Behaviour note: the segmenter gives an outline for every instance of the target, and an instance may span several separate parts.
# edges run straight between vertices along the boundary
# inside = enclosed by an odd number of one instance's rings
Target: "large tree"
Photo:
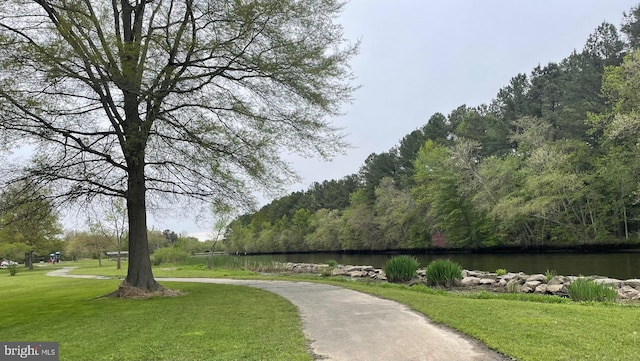
[[[125,284],[147,290],[159,289],[151,271],[147,234],[147,203],[173,197],[236,204],[246,203],[255,187],[277,187],[294,174],[279,155],[283,148],[306,155],[331,156],[342,144],[341,135],[326,118],[340,114],[340,106],[352,93],[348,60],[357,52],[357,46],[345,44],[341,27],[334,22],[344,4],[339,0],[257,0],[251,1],[131,0],[4,0],[0,5],[0,128],[5,136],[36,145],[33,164],[15,168],[21,178],[53,188],[58,200],[90,199],[97,194],[125,198],[128,214],[130,260]]]

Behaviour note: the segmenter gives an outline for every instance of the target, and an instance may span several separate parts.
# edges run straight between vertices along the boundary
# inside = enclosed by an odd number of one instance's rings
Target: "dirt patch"
[[[185,295],[185,293],[179,290],[175,290],[162,287],[161,286],[158,290],[152,291],[145,290],[137,287],[133,287],[128,285],[120,285],[118,290],[102,297],[109,298],[116,298],[139,299],[145,299],[155,297],[177,297]]]

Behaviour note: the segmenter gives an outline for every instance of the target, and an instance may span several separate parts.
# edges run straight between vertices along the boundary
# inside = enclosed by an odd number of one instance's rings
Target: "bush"
[[[579,278],[570,283],[568,290],[568,294],[571,299],[576,302],[583,301],[596,301],[600,302],[617,300],[617,291],[611,285],[599,284],[590,279]]]
[[[449,260],[435,260],[429,264],[426,270],[427,283],[431,286],[451,286],[457,284],[462,277],[462,269],[460,265]]]
[[[411,280],[415,276],[416,272],[419,267],[419,263],[416,258],[411,256],[405,255],[401,255],[399,256],[395,256],[388,260],[385,265],[384,268],[387,279],[391,282],[406,282]]]
[[[506,269],[497,269],[496,271],[496,275],[498,276],[502,276],[507,274],[507,273]]]
[[[15,276],[17,272],[18,266],[17,264],[11,264],[7,266],[8,271],[10,276]]]
[[[172,247],[158,248],[153,254],[152,259],[153,264],[157,265],[169,263],[174,264],[183,264],[189,256],[189,253],[181,249]]]

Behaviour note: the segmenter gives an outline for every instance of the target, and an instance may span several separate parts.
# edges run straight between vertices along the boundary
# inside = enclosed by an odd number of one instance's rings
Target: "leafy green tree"
[[[15,256],[18,250],[25,251],[20,259],[24,258],[26,267],[33,269],[34,255],[48,255],[52,251],[61,251],[62,245],[58,240],[62,232],[57,213],[53,205],[47,198],[44,192],[34,188],[27,184],[22,183],[4,189],[0,196],[0,244],[7,255]]]
[[[384,178],[376,190],[376,200],[374,208],[382,242],[384,247],[388,249],[406,249],[411,248],[412,244],[411,239],[412,222],[416,206],[412,196],[407,192],[397,189],[392,179],[388,178]]]
[[[65,244],[64,253],[72,258],[73,261],[78,261],[80,258],[89,257],[92,255],[87,248],[87,245],[83,243],[82,239],[79,237],[77,232],[68,233],[65,237]]]
[[[484,212],[479,212],[475,209],[472,201],[477,189],[471,182],[471,173],[476,171],[464,168],[469,166],[470,158],[463,159],[462,154],[466,157],[472,156],[461,149],[454,151],[448,149],[431,141],[427,141],[420,151],[416,160],[415,186],[412,191],[417,203],[427,206],[427,215],[432,221],[432,233],[444,236],[447,244],[459,247],[479,248],[484,243],[489,244],[495,242],[490,235],[491,226]]]
[[[340,105],[349,100],[353,89],[348,62],[357,51],[357,45],[345,44],[341,27],[334,22],[344,5],[340,0],[199,2],[194,0],[52,1],[5,0],[0,7],[0,131],[21,144],[26,140],[38,144],[36,161],[23,168],[15,177],[51,185],[57,199],[90,199],[96,194],[124,198],[128,209],[130,259],[125,284],[147,290],[159,289],[151,270],[147,232],[147,200],[155,197],[211,201],[243,206],[253,201],[249,189],[281,186],[294,173],[280,157],[283,148],[305,155],[331,156],[343,145],[341,133],[325,119],[340,113]]]
[[[366,194],[364,189],[360,189],[352,194],[349,208],[343,213],[343,226],[339,234],[340,243],[343,250],[376,250],[383,249],[380,244],[381,239],[376,220],[374,211],[369,203],[369,199]]]
[[[335,209],[331,210],[323,208],[316,211],[311,220],[311,227],[313,231],[305,236],[305,240],[308,245],[310,251],[340,251],[341,249],[339,234],[343,221],[339,210]]]

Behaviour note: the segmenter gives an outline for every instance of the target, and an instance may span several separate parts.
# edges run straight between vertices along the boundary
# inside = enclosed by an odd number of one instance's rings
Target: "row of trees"
[[[640,225],[638,195],[640,116],[640,51],[635,50],[640,44],[640,8],[636,7],[624,17],[621,36],[614,24],[602,23],[589,38],[581,52],[574,51],[561,62],[536,67],[530,74],[517,74],[489,104],[476,107],[461,106],[447,115],[435,113],[423,127],[405,136],[396,147],[386,152],[368,156],[358,174],[314,185],[305,192],[297,192],[275,201],[255,213],[238,217],[229,226],[225,245],[229,251],[264,252],[330,250],[375,250],[441,247],[481,248],[486,247],[547,247],[618,242],[637,242]]]
[[[44,191],[35,192],[24,185],[20,187],[10,187],[0,194],[0,259],[7,259],[24,262],[27,267],[33,268],[34,261],[47,260],[51,252],[61,252],[64,259],[76,260],[80,258],[90,257],[97,258],[101,266],[105,252],[128,251],[127,217],[126,208],[121,200],[113,199],[102,203],[100,208],[87,210],[86,230],[78,231],[63,231],[59,221],[59,213],[45,195],[34,196]],[[162,231],[152,229],[147,232],[150,253],[159,249],[168,248],[176,249],[188,255],[214,250],[214,241],[202,242],[195,238],[177,234],[169,229]],[[121,257],[116,257],[116,268],[121,269]]]

